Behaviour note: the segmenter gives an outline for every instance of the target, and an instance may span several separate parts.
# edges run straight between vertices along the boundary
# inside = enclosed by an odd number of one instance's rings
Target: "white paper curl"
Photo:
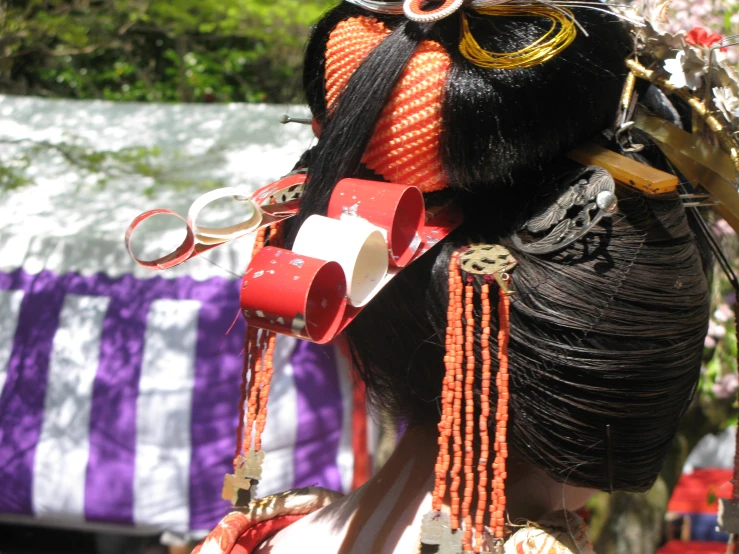
[[[293,247],[293,252],[305,256],[339,263],[344,271],[347,284],[347,296],[350,303],[357,308],[367,304],[381,288],[388,270],[388,247],[384,236],[380,229],[359,218],[338,220],[317,215],[312,215],[305,221],[298,232]]]

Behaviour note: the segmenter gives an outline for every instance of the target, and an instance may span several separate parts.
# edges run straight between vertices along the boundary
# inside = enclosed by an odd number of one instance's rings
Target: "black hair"
[[[584,8],[572,10],[584,30],[570,46],[549,62],[528,69],[488,70],[473,65],[458,53],[459,25],[457,14],[434,24],[417,25],[400,16],[377,16],[345,3],[328,13],[316,26],[307,49],[304,76],[307,99],[323,133],[308,159],[308,182],[292,232],[311,214],[325,212],[332,189],[341,178],[368,175],[360,162],[384,105],[421,39],[439,41],[453,60],[443,95],[443,130],[440,153],[448,182],[465,210],[465,222],[455,233],[398,275],[364,310],[345,332],[360,374],[374,402],[416,426],[438,422],[446,323],[448,265],[452,252],[471,242],[504,243],[520,262],[513,275],[515,291],[511,309],[510,380],[512,420],[508,440],[528,458],[558,480],[603,489],[644,490],[653,484],[679,420],[696,387],[708,317],[708,290],[700,253],[677,195],[651,199],[627,189],[619,189],[620,207],[617,217],[559,254],[535,257],[516,251],[509,239],[517,224],[535,209],[551,202],[566,151],[612,125],[626,72],[625,63],[632,41],[621,22],[610,14]],[[360,15],[380,18],[392,32],[360,65],[334,105],[326,107],[324,79],[326,42],[332,29],[342,20]],[[498,51],[517,51],[544,33],[552,23],[538,18],[477,16],[469,14],[473,34],[485,48]],[[610,426],[612,468],[607,469],[606,426]]]

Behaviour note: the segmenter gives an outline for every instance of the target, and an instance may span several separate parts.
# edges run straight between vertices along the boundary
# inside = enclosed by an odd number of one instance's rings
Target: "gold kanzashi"
[[[722,145],[727,151],[737,172],[739,172],[739,148],[736,142],[727,130],[725,124],[721,123],[715,116],[711,114],[705,103],[694,96],[687,89],[675,87],[669,81],[652,70],[647,69],[635,60],[629,59],[626,63],[628,68],[639,78],[646,80],[656,85],[669,93],[677,95],[691,106],[718,138]]]

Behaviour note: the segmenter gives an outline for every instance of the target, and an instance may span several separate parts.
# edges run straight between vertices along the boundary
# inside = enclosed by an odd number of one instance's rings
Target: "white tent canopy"
[[[150,161],[164,181],[193,181],[192,186],[176,189],[155,182],[154,178],[135,174],[114,177],[103,186],[95,183],[101,177],[69,163],[60,152],[46,147],[31,155],[30,165],[24,172],[34,183],[12,191],[0,191],[0,269],[20,267],[32,272],[45,268],[60,273],[75,271],[86,274],[102,271],[114,276],[132,272],[139,278],[149,278],[155,273],[135,266],[123,249],[123,232],[135,216],[146,210],[161,206],[183,214],[202,190],[197,183],[219,180],[225,186],[245,186],[253,190],[288,172],[313,140],[311,128],[300,124],[280,125],[279,120],[284,113],[299,117],[308,115],[305,107],[249,104],[203,105],[118,103],[99,101],[67,101],[0,95],[0,164],[17,164],[17,157],[36,143],[69,144],[99,152],[141,147],[162,151]],[[250,248],[237,242],[211,251],[206,258],[238,275],[245,268]],[[170,279],[186,273],[201,280],[224,271],[201,259],[161,274]],[[182,233],[180,229],[159,236],[147,235],[145,244],[138,242],[137,247],[152,254],[176,247]],[[165,219],[156,223],[171,230],[176,224]]]

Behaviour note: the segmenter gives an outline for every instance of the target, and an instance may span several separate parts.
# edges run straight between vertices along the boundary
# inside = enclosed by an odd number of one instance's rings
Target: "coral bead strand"
[[[253,327],[253,332],[249,338],[248,352],[249,360],[250,384],[247,409],[246,421],[243,432],[243,450],[246,452],[251,448],[252,430],[258,409],[258,392],[260,384],[259,361],[260,356],[259,343],[259,329]]]
[[[462,442],[461,431],[462,417],[461,413],[463,394],[463,370],[462,366],[464,357],[464,331],[462,318],[463,314],[463,287],[461,275],[458,271],[455,275],[455,303],[454,326],[454,389],[452,419],[453,452],[452,467],[450,474],[451,484],[449,489],[451,501],[451,528],[456,531],[460,526],[459,518],[460,510],[459,490],[461,481],[460,472],[462,468]]]
[[[256,408],[256,395],[252,400],[252,393],[256,391],[254,386],[255,380],[255,371],[252,364],[255,353],[257,328],[248,326],[246,330],[244,360],[242,375],[236,445],[234,460],[234,467],[236,467],[237,460],[241,453],[249,449],[251,440],[251,429],[256,411],[252,415],[246,405],[247,395],[249,398],[249,407],[253,401]],[[266,228],[262,228],[257,232],[252,250],[252,258],[265,246]]]
[[[446,490],[446,479],[451,460],[449,446],[449,441],[452,433],[455,365],[454,336],[454,321],[456,309],[456,303],[454,275],[459,272],[459,253],[455,252],[451,258],[449,268],[448,288],[449,292],[449,301],[447,313],[447,325],[445,341],[446,353],[444,361],[446,370],[442,386],[442,396],[441,400],[442,412],[438,427],[439,433],[438,443],[439,451],[435,468],[436,477],[431,509],[437,511],[441,510]]]
[[[244,431],[246,423],[246,417],[247,409],[246,405],[248,393],[253,388],[254,372],[250,372],[250,345],[252,341],[252,336],[256,332],[256,328],[251,327],[247,327],[244,345],[244,356],[239,403],[239,416],[237,430],[236,446],[233,463],[236,470],[239,456],[244,452]]]
[[[255,427],[255,451],[261,450],[261,438],[266,424],[268,399],[271,386],[271,381],[273,374],[273,368],[274,352],[276,340],[276,333],[269,331],[265,332],[266,344],[264,351],[264,358],[262,374],[261,387],[259,390],[259,404]]]
[[[490,452],[490,446],[488,428],[490,412],[491,360],[489,340],[491,332],[490,324],[491,314],[491,308],[489,296],[490,286],[486,282],[481,289],[481,304],[482,308],[481,327],[481,336],[480,341],[482,362],[481,377],[481,393],[480,397],[481,411],[479,419],[480,445],[480,456],[477,468],[478,476],[478,503],[475,518],[475,531],[478,542],[476,552],[483,552],[482,536],[487,505],[488,466]]]
[[[475,478],[473,470],[474,444],[474,381],[475,361],[474,342],[475,338],[474,299],[474,288],[470,279],[465,287],[465,357],[466,361],[464,381],[464,411],[465,417],[464,422],[465,426],[464,441],[464,493],[461,512],[465,525],[464,533],[462,542],[464,550],[468,551],[472,550],[472,522],[470,514]]]
[[[505,536],[505,521],[506,499],[505,495],[506,461],[508,456],[507,441],[508,403],[509,399],[508,378],[508,345],[510,334],[510,299],[501,288],[499,292],[499,331],[498,335],[499,351],[498,355],[499,363],[499,368],[496,380],[498,391],[498,402],[496,410],[496,427],[495,446],[496,458],[494,464],[493,494],[491,508],[491,526],[497,539],[503,540]]]
[[[268,242],[270,246],[279,247],[283,246],[284,242],[284,237],[283,226],[281,222],[279,222],[274,224],[269,227],[269,238]]]

